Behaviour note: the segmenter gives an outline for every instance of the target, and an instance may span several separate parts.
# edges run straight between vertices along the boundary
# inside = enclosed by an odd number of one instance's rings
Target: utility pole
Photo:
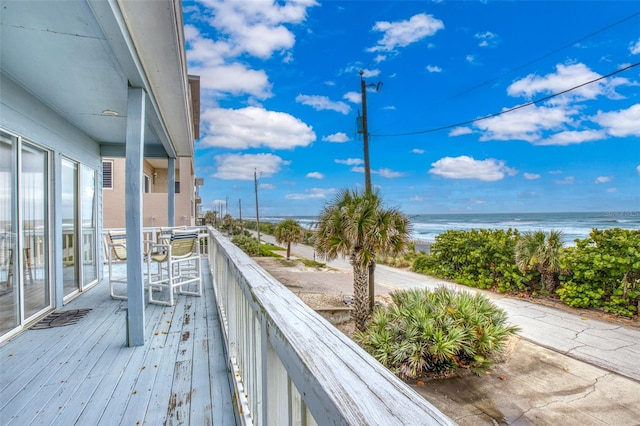
[[[369,156],[368,135],[367,110],[366,97],[366,88],[369,86],[374,86],[374,84],[366,85],[363,77],[364,71],[360,70],[359,74],[361,78],[361,85],[362,107],[363,110],[362,123],[364,157],[365,181],[365,193],[370,195],[372,191]],[[373,313],[375,302],[375,259],[369,263],[368,272],[369,311],[371,313]],[[379,91],[382,83],[380,82],[376,85],[376,91]]]
[[[366,98],[366,86],[365,82],[363,78],[364,71],[360,69],[361,85],[362,108],[363,110],[362,123],[363,139],[364,157],[365,179],[365,191],[369,194],[371,191],[371,184],[370,165],[369,158],[368,135],[367,113]]]
[[[238,200],[239,210],[239,218],[241,230],[241,234],[244,234],[243,224],[242,217],[242,206],[241,199]]]
[[[254,187],[255,191],[256,211],[256,221],[258,237],[258,242],[260,248],[261,241],[260,226],[259,218],[258,197],[258,188],[257,173],[255,168],[254,170]]]

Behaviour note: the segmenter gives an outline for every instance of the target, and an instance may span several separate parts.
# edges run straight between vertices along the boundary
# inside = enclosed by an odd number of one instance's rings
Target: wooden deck
[[[64,310],[89,308],[93,310],[75,325],[39,330],[28,330],[0,346],[0,425],[58,424],[63,425],[123,425],[150,424],[236,425],[227,367],[223,351],[222,336],[207,262],[203,259],[203,297],[179,295],[174,308],[147,304],[145,313],[146,341],[145,346],[130,348],[126,346],[126,301],[114,301],[109,296],[108,282],[103,282],[66,305]]]

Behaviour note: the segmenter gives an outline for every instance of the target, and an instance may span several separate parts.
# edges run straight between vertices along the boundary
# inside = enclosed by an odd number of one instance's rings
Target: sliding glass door
[[[21,146],[21,154],[20,193],[21,204],[20,215],[21,242],[22,268],[22,279],[24,294],[24,317],[28,318],[47,308],[51,305],[51,289],[49,275],[48,228],[48,213],[49,157],[48,152],[24,142]]]
[[[18,143],[16,138],[4,133],[0,132],[0,335],[18,326],[20,322],[20,294],[16,285],[17,278],[16,273],[17,228],[16,181],[16,164]]]
[[[82,165],[80,179],[80,202],[81,210],[80,214],[82,219],[81,226],[82,244],[81,248],[82,270],[82,286],[83,288],[97,281],[98,277],[97,264],[97,211],[96,192],[97,172],[89,167]]]
[[[0,131],[0,336],[14,329],[45,310],[52,307],[52,287],[49,275],[50,266],[49,243],[49,152],[32,144],[28,143],[13,135]]]
[[[95,197],[96,191],[96,174],[95,170],[63,157],[62,162],[62,240],[63,283],[64,297],[72,295],[89,285],[97,281],[97,248],[96,203]]]

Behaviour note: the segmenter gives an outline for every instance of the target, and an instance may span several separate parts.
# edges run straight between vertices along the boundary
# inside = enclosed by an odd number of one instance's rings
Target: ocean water
[[[433,242],[436,236],[449,230],[494,229],[503,229],[514,228],[521,232],[532,231],[545,231],[555,230],[563,232],[566,246],[575,245],[575,239],[582,239],[588,237],[593,228],[602,230],[606,229],[617,228],[636,230],[640,229],[640,210],[636,211],[579,212],[575,213],[512,213],[490,214],[427,214],[409,215],[412,223],[412,239],[420,241]],[[303,227],[312,229],[316,221],[316,217],[306,216],[297,217],[267,217],[260,219],[266,222],[277,223],[284,219],[291,218],[296,219]]]

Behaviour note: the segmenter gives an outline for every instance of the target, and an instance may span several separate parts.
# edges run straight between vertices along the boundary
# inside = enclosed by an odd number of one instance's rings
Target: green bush
[[[256,237],[241,235],[237,235],[231,238],[231,242],[233,243],[241,249],[248,255],[252,257],[265,257],[269,256],[274,257],[280,257],[275,255],[272,251],[273,248],[282,249],[275,246],[268,246],[260,245]]]
[[[404,378],[414,379],[429,374],[447,374],[458,368],[471,368],[477,373],[490,368],[493,359],[503,353],[507,339],[518,331],[517,327],[506,325],[506,313],[496,306],[485,296],[466,292],[459,293],[443,287],[433,291],[418,289],[395,292],[391,294],[394,304],[385,308],[380,308],[375,311],[366,331],[356,333],[355,340],[384,365],[395,373]]]
[[[563,273],[560,277],[560,286],[556,292],[564,303],[573,307],[602,309],[607,312],[629,317],[638,314],[638,302],[640,298],[640,231],[615,228],[606,230],[593,229],[588,238],[576,241],[576,247],[565,248],[562,263]]]
[[[522,275],[515,262],[515,248],[519,234],[517,230],[511,229],[505,230],[473,229],[469,231],[451,230],[437,236],[435,242],[431,247],[431,253],[419,255],[413,262],[412,269],[417,272],[429,274],[452,280],[473,287],[487,289],[491,288],[503,292],[510,292],[530,289],[530,284],[536,277],[537,271]]]

